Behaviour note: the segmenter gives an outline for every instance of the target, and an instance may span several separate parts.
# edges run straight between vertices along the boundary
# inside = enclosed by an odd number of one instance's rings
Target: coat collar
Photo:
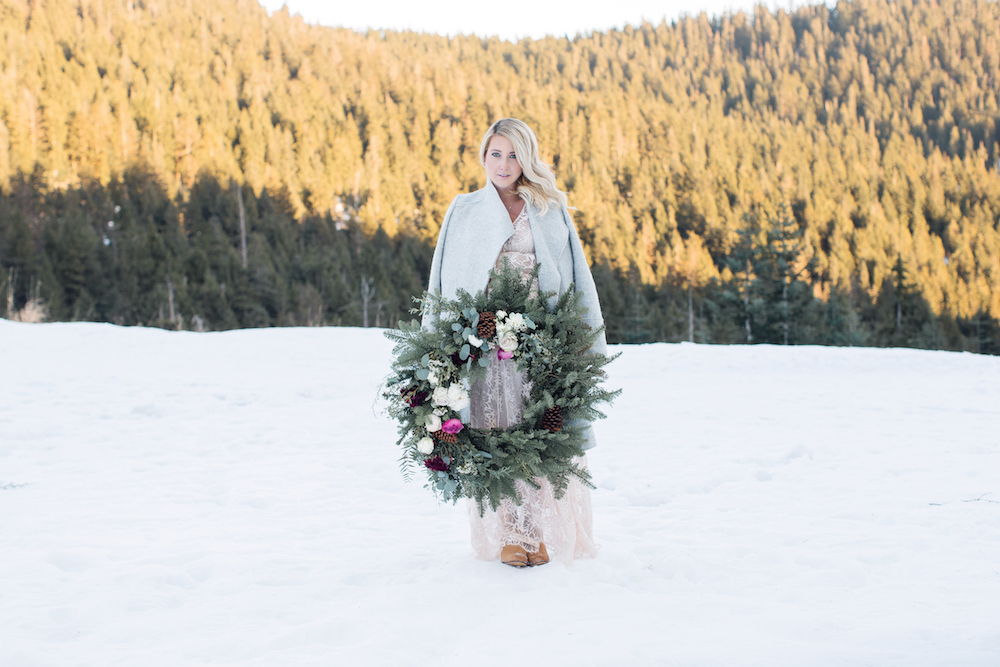
[[[514,228],[509,216],[507,209],[500,197],[499,193],[493,183],[487,179],[486,186],[480,190],[484,211],[490,224],[490,228],[496,230],[498,235],[504,234],[503,243],[514,233]]]
[[[474,246],[464,249],[467,254],[465,261],[469,267],[475,267],[476,272],[480,274],[478,280],[481,284],[475,289],[484,289],[488,279],[488,273],[494,266],[497,258],[507,240],[514,234],[514,228],[507,211],[495,187],[488,180],[486,186],[477,192],[478,198],[474,223],[477,230],[478,241]]]
[[[495,186],[487,179],[486,186],[477,192],[481,218],[481,231],[480,243],[469,249],[468,261],[470,266],[481,267],[485,272],[482,277],[483,288],[489,270],[493,268],[504,245],[514,232],[513,224]],[[552,217],[560,212],[558,208],[550,207],[544,215],[533,205],[527,209],[535,248],[536,262],[541,265],[539,277],[540,286],[544,290],[558,289],[560,283],[557,265],[557,259],[568,239],[565,226],[557,223]]]

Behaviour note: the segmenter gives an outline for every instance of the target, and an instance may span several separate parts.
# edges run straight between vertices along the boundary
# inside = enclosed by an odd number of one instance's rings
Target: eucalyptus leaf
[[[459,353],[460,359],[465,360],[469,358],[471,348],[467,342],[465,345],[463,345]]]
[[[425,368],[421,368],[416,370],[415,375],[419,380],[427,380],[430,374],[429,369]]]
[[[461,324],[456,322],[452,324],[452,330],[458,332],[456,331],[461,331],[463,328]]]

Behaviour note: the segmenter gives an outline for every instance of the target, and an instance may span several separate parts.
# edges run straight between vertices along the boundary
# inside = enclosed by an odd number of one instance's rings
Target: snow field
[[[1000,656],[1000,359],[942,352],[804,347],[629,346],[609,368],[609,385],[626,390],[596,428],[600,445],[588,455],[594,478],[595,529],[602,548],[599,558],[521,571],[471,558],[465,507],[438,505],[419,482],[403,483],[398,471],[394,428],[374,401],[392,348],[377,329],[273,329],[200,334],[79,323],[31,325],[0,323],[0,665],[401,665],[417,663],[503,665],[535,659],[554,665],[996,665]]]

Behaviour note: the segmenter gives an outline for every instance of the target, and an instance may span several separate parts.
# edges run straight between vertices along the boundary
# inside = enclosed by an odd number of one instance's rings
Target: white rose
[[[453,383],[448,389],[448,404],[454,411],[459,412],[470,405],[469,395],[459,383]]]
[[[507,315],[506,311],[502,310],[498,310],[497,312],[496,310],[496,318],[501,320],[507,317]]]
[[[432,403],[435,405],[448,405],[448,389],[442,385],[443,386],[437,386],[434,390],[432,398]]]
[[[440,430],[442,425],[440,417],[434,413],[430,413],[425,420],[425,427],[428,432],[432,433]]]
[[[427,455],[432,454],[434,447],[434,441],[429,437],[425,436],[418,441],[417,446],[418,451],[422,454]]]
[[[514,352],[518,347],[517,337],[512,333],[507,333],[502,336],[499,341],[499,346],[506,352]]]
[[[475,336],[470,334],[468,338],[469,344],[475,347],[480,348],[483,343],[483,341]]]

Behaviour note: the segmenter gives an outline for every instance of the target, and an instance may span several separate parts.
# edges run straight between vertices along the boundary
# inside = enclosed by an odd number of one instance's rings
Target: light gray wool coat
[[[450,205],[442,224],[432,262],[428,290],[454,300],[460,288],[474,294],[486,288],[489,276],[504,245],[514,232],[514,227],[494,185],[489,180],[484,188],[472,193],[458,195]],[[551,206],[543,215],[535,206],[529,206],[528,215],[534,241],[536,261],[540,267],[538,277],[540,291],[563,293],[573,285],[582,295],[581,304],[588,309],[582,320],[592,328],[602,327],[604,323],[594,281],[575,227],[566,208]],[[606,339],[603,332],[589,351],[606,354]],[[588,428],[585,450],[597,445],[592,429]],[[426,312],[422,324],[428,327],[437,313]]]

